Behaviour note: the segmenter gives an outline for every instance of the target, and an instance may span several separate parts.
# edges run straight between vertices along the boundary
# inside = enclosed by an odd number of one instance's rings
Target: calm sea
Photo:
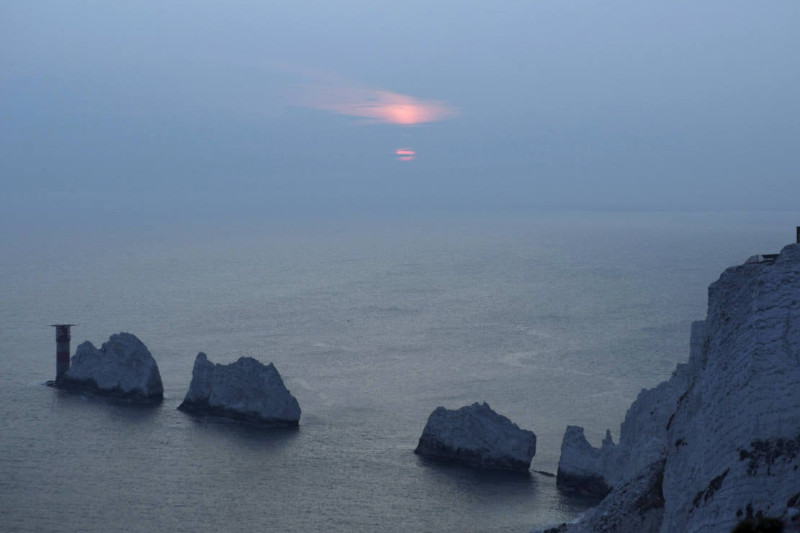
[[[344,221],[129,226],[65,224],[51,229],[11,228],[0,237],[0,531],[344,531],[521,532],[577,517],[588,503],[559,494],[552,477],[503,475],[426,462],[412,453],[429,413],[440,404],[453,409],[480,400],[538,435],[538,450],[531,470],[556,472],[561,436],[567,424],[584,425],[588,438],[598,444],[607,426],[615,436],[626,410],[639,391],[668,378],[676,363],[687,359],[690,321],[705,316],[706,288],[724,268],[757,253],[775,252],[794,239],[797,213],[518,213],[502,215],[382,218]],[[196,419],[176,410],[187,389],[196,352],[205,351],[213,362],[231,362],[244,355],[275,364],[304,411],[298,431],[268,430],[212,419]],[[159,364],[167,397],[160,407],[145,409],[50,389],[41,384],[55,373],[54,322],[74,323],[72,349],[85,339],[99,345],[119,330],[134,333],[147,345]]]

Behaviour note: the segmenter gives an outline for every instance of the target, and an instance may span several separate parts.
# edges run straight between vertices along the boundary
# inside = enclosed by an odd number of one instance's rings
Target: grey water
[[[600,213],[517,212],[474,215],[399,216],[319,221],[251,221],[247,223],[139,224],[85,224],[16,228],[0,236],[0,531],[355,531],[518,532],[574,519],[592,503],[558,492],[553,478],[535,472],[556,472],[561,436],[567,424],[583,425],[590,440],[597,445],[608,427],[614,434],[638,391],[668,378],[676,363],[687,359],[690,322],[704,317],[707,287],[725,267],[742,262],[751,254],[775,252],[793,240],[797,213]],[[230,362],[245,354],[275,364],[304,411],[298,431],[268,430],[217,419],[194,418],[176,410],[189,385],[193,360],[199,350],[216,362]],[[159,365],[167,396],[160,406],[149,409],[44,387],[55,371],[54,322],[74,323],[72,349],[85,339],[99,345],[113,333],[129,330],[146,343]],[[539,436],[530,476],[477,471],[424,461],[412,453],[429,413],[440,404],[453,409],[480,400]]]

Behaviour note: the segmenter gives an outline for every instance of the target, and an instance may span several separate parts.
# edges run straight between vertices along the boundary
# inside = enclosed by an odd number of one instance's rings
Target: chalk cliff
[[[567,428],[559,468],[560,485],[582,488],[582,478],[597,486],[598,480],[612,492],[599,505],[575,524],[563,525],[553,531],[575,532],[596,531],[729,532],[741,522],[783,522],[784,531],[800,531],[800,332],[800,243],[786,246],[775,260],[752,261],[728,269],[709,287],[707,319],[693,324],[689,362],[678,367],[670,380],[651,390],[643,391],[632,405],[621,427],[619,445],[606,440],[601,448],[591,448],[579,428]]]
[[[536,449],[536,435],[531,431],[521,429],[507,418],[494,412],[487,403],[476,403],[454,410],[449,410],[439,406],[430,416],[419,440],[415,453],[423,456],[460,463],[481,468],[515,470],[527,472]]]
[[[119,333],[111,336],[99,350],[89,341],[84,342],[77,347],[76,352],[71,361],[70,369],[56,383],[56,387],[89,390],[94,392],[145,401],[160,401],[163,397],[163,387],[157,363],[147,348],[135,335],[128,333]]]
[[[242,357],[235,362],[228,365],[215,364],[209,361],[205,353],[200,352],[196,357],[189,390],[178,409],[195,414],[209,414],[270,425],[298,426],[301,412],[298,402],[284,385],[282,378],[273,364],[265,365],[250,357]]]

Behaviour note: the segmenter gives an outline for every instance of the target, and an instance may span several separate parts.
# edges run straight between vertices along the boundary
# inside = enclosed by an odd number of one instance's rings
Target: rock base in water
[[[148,396],[138,391],[125,391],[118,388],[110,389],[101,388],[95,380],[83,380],[61,379],[59,380],[50,380],[45,383],[46,385],[57,389],[74,393],[78,393],[101,396],[113,400],[120,400],[137,404],[150,405],[160,404],[163,400],[163,393],[154,395]]]
[[[219,406],[213,406],[207,402],[188,402],[184,401],[179,405],[178,409],[189,414],[196,416],[210,416],[226,418],[239,421],[246,422],[268,427],[272,426],[277,427],[299,427],[299,419],[264,418],[260,413],[254,412],[244,412]]]
[[[582,495],[594,497],[602,497],[606,495],[612,490],[606,483],[602,476],[578,476],[565,473],[559,469],[556,476],[558,489],[568,492],[573,492]]]

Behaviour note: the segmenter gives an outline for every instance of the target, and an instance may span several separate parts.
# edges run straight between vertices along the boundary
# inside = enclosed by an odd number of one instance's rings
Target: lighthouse
[[[56,381],[57,383],[70,368],[70,344],[71,336],[70,329],[74,324],[56,324],[52,327],[55,327],[56,345]]]

